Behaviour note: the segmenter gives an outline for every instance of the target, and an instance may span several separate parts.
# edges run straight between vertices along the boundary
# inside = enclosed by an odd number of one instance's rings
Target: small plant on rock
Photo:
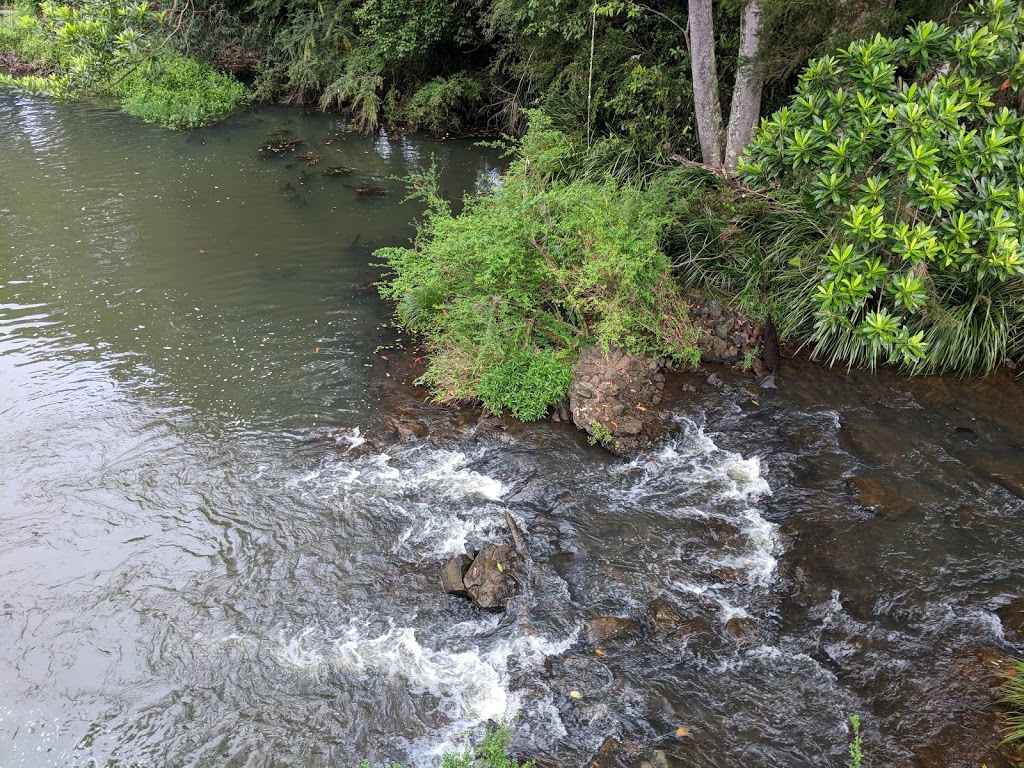
[[[613,441],[614,437],[609,428],[594,419],[590,425],[589,429],[590,435],[588,439],[591,445],[601,444],[602,445],[608,445]]]

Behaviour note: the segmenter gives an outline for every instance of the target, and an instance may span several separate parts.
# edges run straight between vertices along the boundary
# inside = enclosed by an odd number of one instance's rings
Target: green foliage
[[[20,18],[12,14],[0,15],[0,52],[13,54],[18,61],[41,70],[49,69],[57,66],[60,61],[56,47],[53,42],[37,31],[18,22]],[[0,84],[10,85],[10,79],[0,79]]]
[[[1024,214],[1024,118],[1008,104],[1024,83],[1024,17],[1018,2],[987,0],[970,8],[960,29],[925,21],[909,26],[904,38],[875,37],[808,63],[792,103],[765,120],[740,164],[741,176],[750,185],[772,185],[774,199],[787,199],[786,190],[799,190],[799,202],[828,228],[828,244],[811,259],[800,257],[778,281],[796,305],[783,319],[783,332],[810,339],[816,353],[857,366],[897,362],[917,370],[991,371],[1008,357],[1023,352],[1020,322],[1024,313],[1024,256],[1020,232]]]
[[[448,753],[443,756],[440,768],[533,768],[535,761],[520,763],[509,756],[508,750],[511,739],[510,731],[506,725],[489,731],[480,744],[476,747],[461,753]]]
[[[666,214],[674,190],[666,185],[646,189],[611,179],[564,178],[562,162],[574,152],[571,143],[538,114],[500,188],[466,201],[462,214],[454,217],[447,202],[440,197],[431,173],[411,178],[414,196],[428,204],[413,247],[378,250],[392,273],[381,294],[398,302],[398,316],[404,325],[424,335],[432,360],[422,379],[440,401],[479,399],[494,412],[507,409],[523,420],[543,417],[548,407],[565,397],[578,349],[588,343],[615,344],[640,353],[692,360],[695,335],[687,320],[682,302],[659,242],[669,220]]]
[[[599,421],[595,420],[591,422],[589,429],[590,433],[588,440],[592,446],[599,443],[602,445],[606,445],[612,442],[614,437],[608,427],[602,424]]]
[[[477,391],[485,408],[494,413],[500,413],[506,409],[516,418],[525,421],[537,420],[545,416],[549,405],[564,398],[570,383],[572,369],[564,363],[560,354],[553,349],[543,348],[532,351],[510,350],[503,360],[481,374]]]
[[[178,130],[194,128],[215,122],[234,112],[247,100],[246,88],[235,79],[217,72],[208,65],[175,53],[160,55],[152,74],[141,72],[133,73],[120,88],[123,110],[148,122],[156,122],[169,128]]]
[[[48,95],[61,99],[95,95],[105,92],[128,73],[152,63],[156,45],[155,33],[165,19],[165,12],[152,10],[147,3],[125,4],[117,0],[85,0],[80,5],[57,5],[47,2],[41,3],[38,16],[25,16],[18,22],[28,29],[36,31],[52,42],[60,62],[60,73],[48,76]]]
[[[509,756],[508,752],[512,733],[507,725],[489,730],[478,745],[462,752],[447,752],[442,755],[439,768],[533,768],[535,761],[521,763]],[[399,763],[385,764],[380,768],[403,768]],[[370,768],[369,762],[364,760],[360,768]]]
[[[437,132],[456,130],[468,122],[468,116],[474,113],[479,107],[485,94],[485,85],[482,78],[465,72],[449,76],[440,76],[430,81],[417,90],[405,104],[401,113],[402,121],[413,126],[424,128]]]
[[[238,108],[246,99],[246,90],[240,83],[198,62],[171,51],[160,51],[165,12],[152,10],[147,3],[125,4],[116,0],[87,0],[78,5],[41,4],[38,16],[23,16],[19,21],[19,33],[0,33],[0,46],[7,45],[24,61],[39,61],[50,73],[25,77],[0,76],[0,85],[12,87],[27,93],[62,99],[95,97],[107,95],[120,97],[125,112],[177,129],[191,128],[217,121]]]
[[[863,740],[861,734],[861,724],[859,715],[855,714],[850,716],[849,720],[852,731],[852,737],[848,746],[848,753],[851,761],[847,764],[849,768],[862,768],[863,762]]]
[[[1004,731],[1006,735],[1001,744],[1016,743],[1020,745],[1024,740],[1024,671],[1024,662],[1018,659],[1013,661],[1010,667],[1005,671],[999,690],[1000,695],[999,703],[1007,709],[1004,720]]]

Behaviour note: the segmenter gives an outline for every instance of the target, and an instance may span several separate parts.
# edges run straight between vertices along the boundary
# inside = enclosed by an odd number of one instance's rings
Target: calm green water
[[[424,406],[395,384],[387,348],[398,336],[373,288],[372,249],[406,241],[415,211],[391,179],[437,159],[444,187],[455,197],[495,173],[496,155],[467,143],[351,135],[340,118],[272,110],[251,112],[210,130],[177,135],[101,110],[0,96],[0,768],[171,766],[356,766],[364,758],[422,767],[493,720],[517,718],[514,748],[548,766],[586,766],[608,739],[618,765],[639,768],[662,752],[671,766],[833,766],[845,764],[848,714],[861,713],[871,766],[1000,764],[973,747],[991,738],[979,652],[1024,653],[1023,639],[1002,627],[996,613],[1024,593],[1024,393],[1018,380],[918,381],[844,374],[787,361],[775,392],[703,385],[679,403],[676,439],[638,462],[617,462],[561,424],[487,431],[470,415]],[[505,537],[505,510],[523,524],[534,561],[529,587],[504,615],[487,614],[440,592],[436,572],[447,557]],[[581,632],[586,619],[608,615],[636,619],[633,632],[595,651]],[[846,484],[853,476],[875,480],[903,501],[877,514],[856,503]],[[282,129],[306,142],[296,153],[272,157],[259,150],[269,135]],[[430,435],[402,443],[386,423],[395,412]],[[319,175],[340,164],[354,169],[350,175]],[[323,158],[311,167],[297,155],[308,150]]]

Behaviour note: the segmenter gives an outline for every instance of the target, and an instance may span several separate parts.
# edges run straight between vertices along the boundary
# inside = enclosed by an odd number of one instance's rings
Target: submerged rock
[[[665,639],[674,644],[681,644],[692,639],[708,643],[713,641],[716,633],[714,625],[710,618],[697,608],[692,606],[685,609],[660,598],[649,603],[646,614],[646,620],[652,634]]]
[[[592,618],[585,621],[583,627],[583,633],[590,644],[597,646],[628,637],[637,633],[640,628],[640,623],[633,619],[613,616],[603,616]]]
[[[1006,604],[996,609],[996,612],[1005,631],[1015,634],[1020,638],[1024,638],[1024,597],[1016,597]]]
[[[848,489],[860,504],[875,511],[880,517],[891,518],[900,517],[916,508],[916,503],[890,490],[877,481],[866,477],[858,476],[848,478],[846,485]]]

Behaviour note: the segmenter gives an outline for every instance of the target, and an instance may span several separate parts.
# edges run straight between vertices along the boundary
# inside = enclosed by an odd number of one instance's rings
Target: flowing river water
[[[487,720],[515,720],[513,750],[549,766],[613,765],[844,766],[850,714],[860,714],[871,766],[968,765],[995,743],[985,659],[1021,651],[1021,639],[999,620],[1024,592],[1024,393],[1015,379],[909,381],[788,363],[776,391],[755,391],[742,376],[680,394],[673,442],[632,463],[611,458],[562,424],[496,424],[426,405],[399,381],[389,309],[374,293],[373,249],[407,241],[416,211],[393,178],[435,161],[451,197],[490,179],[501,164],[495,152],[465,142],[350,134],[341,118],[271,109],[249,112],[212,129],[176,135],[109,111],[0,97],[0,766],[350,766],[396,760],[417,768],[481,733]],[[436,572],[445,558],[505,536],[505,510],[522,522],[535,564],[529,588],[502,614],[488,614],[440,591]],[[583,622],[602,615],[634,619],[623,636],[590,642]],[[872,511],[851,494],[850,486],[875,480],[890,495]],[[260,150],[275,131],[305,141],[296,151]],[[407,424],[401,441],[390,426],[396,413]]]

